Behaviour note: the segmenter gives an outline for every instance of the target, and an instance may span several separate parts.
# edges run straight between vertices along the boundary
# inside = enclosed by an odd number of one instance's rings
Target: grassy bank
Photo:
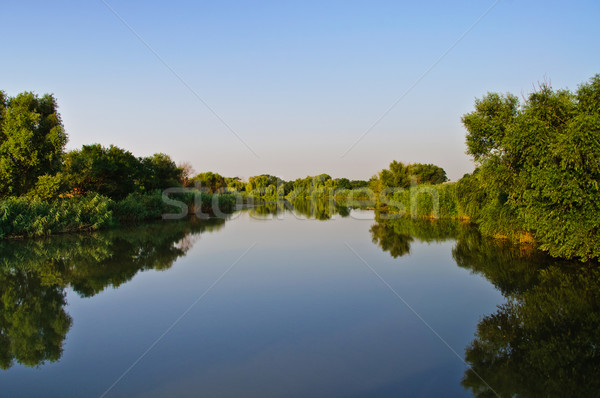
[[[45,200],[22,197],[10,197],[0,201],[0,238],[36,237],[54,234],[96,230],[145,221],[162,219],[163,214],[180,214],[182,207],[187,206],[193,213],[200,205],[200,211],[206,215],[216,211],[227,213],[234,211],[236,201],[234,196],[229,194],[213,195],[202,192],[190,192],[182,194],[169,195],[171,199],[179,201],[179,205],[169,204],[164,201],[160,190],[145,194],[134,193],[121,200],[116,201],[99,194],[93,193],[72,198]]]

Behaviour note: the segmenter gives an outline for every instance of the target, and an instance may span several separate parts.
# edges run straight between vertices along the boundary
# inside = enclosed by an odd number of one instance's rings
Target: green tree
[[[531,233],[540,247],[555,256],[586,260],[600,257],[600,103],[600,75],[596,75],[587,83],[580,86],[576,93],[565,90],[554,91],[548,84],[542,84],[538,90],[530,94],[522,105],[514,95],[489,94],[475,103],[475,110],[461,118],[467,130],[467,150],[478,164],[478,169],[470,179],[469,185],[479,193],[475,195],[461,193],[458,197],[483,201],[475,205],[463,204],[465,208],[478,209],[475,221],[479,223],[484,233],[520,238],[523,231]]]
[[[64,130],[55,98],[49,94],[40,97],[30,92],[25,92],[11,98],[0,92],[0,195],[23,195],[33,188],[38,181],[38,177],[46,175],[51,176],[60,171],[64,148],[67,141],[67,136]]]
[[[428,164],[414,163],[407,166],[408,170],[412,183],[419,184],[440,184],[448,181],[448,179],[445,170],[442,168],[433,164]]]
[[[209,171],[209,172],[200,173],[195,176],[192,180],[194,184],[199,184],[201,188],[208,189],[210,193],[218,192],[218,191],[227,186],[226,182],[224,177],[217,173],[214,173]]]
[[[340,178],[334,180],[335,184],[336,185],[338,189],[352,189],[353,187],[349,179],[347,178]]]
[[[170,156],[162,153],[157,153],[151,156],[141,159],[141,168],[139,178],[139,184],[144,191],[149,191],[159,189],[163,189],[171,187],[180,186],[183,170],[177,166]]]
[[[130,152],[112,145],[106,149],[99,144],[92,145],[84,145],[81,150],[75,150],[68,153],[65,160],[65,171],[68,180],[73,186],[85,192],[90,191],[96,192],[114,199],[121,199],[138,190],[142,168],[140,160],[134,156]]]
[[[383,192],[391,188],[407,188],[412,185],[425,184],[438,184],[448,181],[446,173],[441,167],[431,164],[425,164],[417,163],[405,165],[406,164],[394,160],[390,164],[388,169],[381,170],[377,175],[372,177],[369,183],[370,188],[375,192]]]

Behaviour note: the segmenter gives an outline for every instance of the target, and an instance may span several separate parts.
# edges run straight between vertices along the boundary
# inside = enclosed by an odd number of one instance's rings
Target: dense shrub
[[[58,233],[97,229],[111,225],[113,218],[110,208],[110,199],[98,194],[92,194],[69,199],[58,199],[50,201],[20,197],[10,197],[0,202],[0,237],[40,236]]]
[[[164,213],[179,213],[180,208],[164,203],[161,190],[145,194],[134,193],[119,201],[114,201],[104,196],[95,193],[69,198],[45,201],[38,198],[10,197],[0,201],[0,238],[13,237],[35,237],[59,233],[95,230],[124,223],[127,224],[150,220],[160,219]],[[176,195],[172,199],[179,200],[190,207],[190,214],[194,211],[193,204],[197,194],[203,214],[215,214],[230,213],[235,209],[236,199],[234,195],[226,194],[218,195],[196,192],[190,192]],[[215,212],[215,206],[220,210]]]

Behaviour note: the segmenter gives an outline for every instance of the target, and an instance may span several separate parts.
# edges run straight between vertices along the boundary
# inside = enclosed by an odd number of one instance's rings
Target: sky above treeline
[[[197,172],[212,171],[225,175],[245,177],[269,172],[287,180],[321,173],[365,180],[394,160],[438,164],[455,181],[475,167],[465,152],[465,131],[459,119],[473,109],[474,100],[489,91],[527,95],[541,81],[549,81],[554,88],[574,89],[600,71],[600,1],[441,1],[419,2],[389,1],[183,1],[156,2],[112,0],[84,1],[58,1],[3,2],[0,23],[4,31],[0,67],[0,88],[11,96],[23,91],[55,94],[69,138],[68,150],[94,143],[124,147],[138,157],[164,151],[177,162],[190,161]]]

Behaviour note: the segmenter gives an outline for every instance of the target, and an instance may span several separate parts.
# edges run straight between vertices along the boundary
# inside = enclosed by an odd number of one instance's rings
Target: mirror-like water
[[[9,397],[240,397],[331,397],[595,395],[598,391],[600,318],[599,271],[577,264],[560,264],[533,250],[481,239],[475,230],[459,223],[404,219],[387,219],[372,212],[341,208],[336,216],[318,209],[298,209],[292,212],[275,205],[236,213],[228,220],[217,219],[159,223],[115,231],[0,243],[0,395]]]

